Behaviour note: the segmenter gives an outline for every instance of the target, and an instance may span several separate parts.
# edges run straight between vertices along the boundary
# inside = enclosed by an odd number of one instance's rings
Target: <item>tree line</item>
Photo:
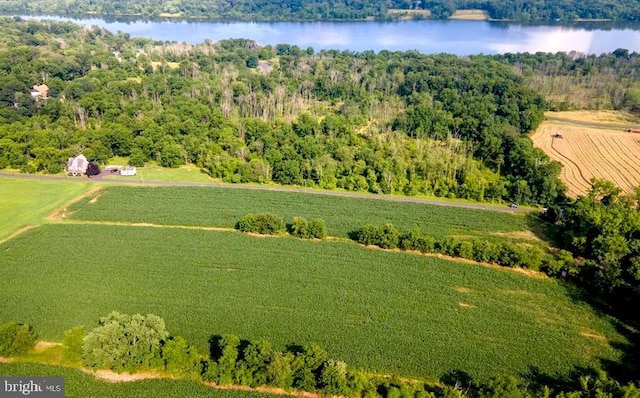
[[[526,134],[542,122],[545,100],[525,84],[508,63],[486,56],[423,55],[416,52],[382,52],[315,51],[286,45],[260,47],[250,40],[233,40],[195,45],[159,42],[66,23],[24,21],[3,18],[0,22],[4,47],[0,52],[0,168],[10,167],[28,172],[61,173],[68,157],[82,153],[91,161],[103,163],[115,156],[127,157],[131,165],[140,166],[152,161],[169,168],[194,163],[215,178],[230,182],[264,182],[390,194],[429,194],[437,196],[524,203],[552,203],[564,195],[558,177],[561,166],[532,145]],[[31,86],[45,82],[49,88],[47,100],[29,95]]]
[[[633,383],[621,384],[594,370],[582,369],[569,376],[534,380],[525,380],[510,376],[498,376],[485,380],[474,380],[463,371],[453,370],[442,376],[438,382],[403,378],[396,375],[379,375],[355,369],[342,361],[331,358],[326,351],[316,344],[302,345],[291,344],[280,351],[268,341],[250,341],[232,334],[212,335],[209,341],[210,352],[203,356],[182,337],[170,335],[163,319],[155,315],[123,314],[115,311],[100,319],[98,326],[87,333],[81,325],[65,331],[62,348],[61,363],[93,369],[106,369],[131,372],[148,371],[158,372],[168,377],[211,383],[218,385],[236,385],[254,387],[270,387],[336,396],[369,397],[462,398],[483,398],[500,397],[513,398],[546,397],[567,398],[616,397],[635,398],[640,397],[640,390]],[[0,348],[8,341],[16,341],[12,332],[16,327],[24,331],[24,342],[11,343],[12,351],[0,350],[0,355],[18,356],[27,354],[35,345],[35,334],[29,325],[20,325],[10,322],[0,326]]]
[[[205,18],[215,20],[250,20],[273,21],[308,20],[356,20],[371,19],[384,20],[398,17],[388,10],[430,10],[430,18],[447,18],[457,10],[466,9],[480,9],[486,11],[491,18],[524,21],[541,21],[588,19],[605,19],[625,21],[638,21],[640,17],[640,5],[634,0],[584,0],[580,1],[558,0],[529,0],[519,1],[497,0],[429,0],[417,2],[406,0],[369,1],[363,0],[314,0],[310,1],[292,0],[281,1],[269,0],[255,0],[239,2],[224,2],[216,0],[175,0],[171,1],[147,0],[143,2],[132,0],[117,1],[101,0],[73,0],[69,1],[57,0],[5,0],[0,6],[0,12],[7,13],[47,14],[51,13],[69,15],[86,14],[106,16],[124,16],[142,18],[176,17],[183,18]],[[416,14],[416,18],[425,18],[420,14]]]

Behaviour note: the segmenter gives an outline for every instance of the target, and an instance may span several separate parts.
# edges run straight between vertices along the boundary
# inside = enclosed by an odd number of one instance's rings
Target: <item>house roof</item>
[[[47,85],[43,84],[41,85],[34,85],[32,90],[31,93],[33,96],[41,96],[45,98],[48,96],[48,92],[49,88]]]

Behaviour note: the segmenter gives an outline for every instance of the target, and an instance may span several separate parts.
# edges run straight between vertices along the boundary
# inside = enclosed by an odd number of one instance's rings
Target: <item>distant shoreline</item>
[[[590,19],[586,18],[570,19],[560,19],[548,20],[544,19],[534,20],[508,19],[490,18],[486,12],[479,10],[458,10],[448,18],[434,18],[429,15],[428,10],[413,10],[391,9],[387,18],[377,19],[373,16],[359,19],[354,18],[350,19],[267,19],[257,18],[235,19],[219,18],[208,16],[187,16],[175,14],[162,13],[156,16],[140,14],[101,14],[93,12],[64,14],[58,13],[40,13],[36,14],[0,12],[0,17],[19,17],[23,18],[36,17],[53,17],[75,19],[89,19],[94,18],[118,22],[161,22],[165,21],[180,22],[214,22],[229,23],[244,22],[267,23],[296,22],[397,22],[427,20],[436,21],[454,20],[459,21],[520,23],[543,24],[572,23],[607,23],[638,24],[637,20],[633,21],[606,19]]]

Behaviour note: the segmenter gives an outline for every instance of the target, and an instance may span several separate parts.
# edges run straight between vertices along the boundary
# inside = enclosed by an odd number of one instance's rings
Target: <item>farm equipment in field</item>
[[[556,138],[563,139],[563,134],[561,132],[557,132],[551,137]]]
[[[629,128],[625,130],[625,132],[632,133],[640,134],[640,128]]]

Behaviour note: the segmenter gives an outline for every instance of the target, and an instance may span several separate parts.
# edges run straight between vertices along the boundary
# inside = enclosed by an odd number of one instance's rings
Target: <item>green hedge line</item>
[[[314,219],[308,220],[301,217],[294,217],[292,223],[286,224],[283,218],[270,213],[259,213],[257,214],[248,214],[242,217],[236,224],[236,228],[240,231],[270,235],[277,235],[287,232],[296,237],[304,239],[323,239],[327,237],[328,231],[324,219]]]
[[[453,237],[438,238],[424,234],[418,229],[413,229],[402,233],[390,224],[380,225],[368,224],[351,234],[357,242],[366,245],[372,245],[387,249],[399,248],[403,250],[413,250],[425,253],[437,253],[487,263],[493,263],[508,267],[520,267],[535,270],[542,270],[554,273],[561,273],[565,266],[569,266],[573,262],[572,258],[564,253],[562,257],[558,258],[546,253],[542,249],[533,246],[525,247],[510,242],[496,243],[484,240],[463,240]]]

